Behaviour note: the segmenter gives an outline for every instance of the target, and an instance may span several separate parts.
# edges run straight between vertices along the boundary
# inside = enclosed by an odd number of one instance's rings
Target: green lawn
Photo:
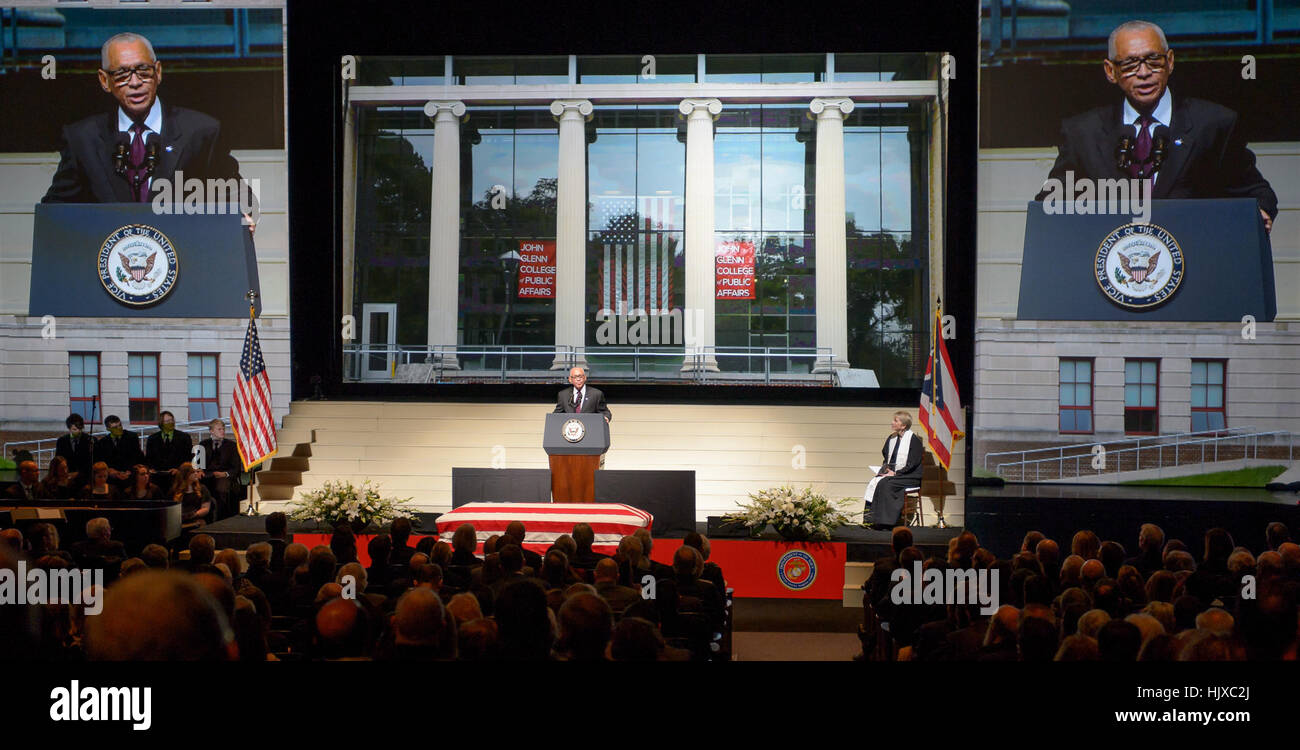
[[[996,472],[979,467],[973,467],[972,472],[973,476],[985,478],[998,478],[999,476]]]
[[[1237,487],[1261,488],[1285,471],[1286,467],[1281,465],[1252,467],[1238,470],[1156,479],[1122,482],[1126,485],[1161,486]]]

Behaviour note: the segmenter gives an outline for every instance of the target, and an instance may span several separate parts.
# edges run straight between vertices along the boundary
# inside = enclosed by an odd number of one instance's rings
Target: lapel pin
[[[1175,146],[1181,146],[1183,142],[1181,138],[1175,140],[1174,143]],[[170,150],[170,146],[169,149],[167,150]]]
[[[169,145],[165,147],[165,151],[168,152],[172,152],[174,147]],[[1181,141],[1177,142],[1181,144]]]

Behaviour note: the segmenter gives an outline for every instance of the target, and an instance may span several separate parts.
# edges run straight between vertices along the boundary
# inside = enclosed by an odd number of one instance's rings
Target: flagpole
[[[932,424],[935,412],[935,404],[938,399],[938,390],[936,386],[939,368],[943,365],[938,356],[938,338],[942,322],[942,304],[941,297],[936,297],[936,311],[935,322],[932,326],[931,375],[931,384],[932,392],[929,407]],[[943,529],[949,528],[944,518],[943,507],[946,503],[941,491],[937,502],[934,506],[937,520],[934,528]],[[934,503],[935,498],[931,498]]]
[[[260,515],[256,487],[256,478],[257,476],[255,471],[249,471],[249,505],[247,510],[244,515],[251,517],[255,517]],[[258,293],[254,290],[250,289],[245,296],[249,303],[250,324],[256,320],[255,309],[255,303]]]

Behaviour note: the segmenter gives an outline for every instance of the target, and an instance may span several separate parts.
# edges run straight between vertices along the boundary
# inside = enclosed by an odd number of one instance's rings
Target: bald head
[[[1078,634],[1094,638],[1096,638],[1102,626],[1111,620],[1111,616],[1107,611],[1100,609],[1091,609],[1083,614],[1078,621],[1077,630]]]
[[[1234,625],[1234,618],[1226,610],[1216,607],[1212,607],[1198,614],[1195,621],[1197,630],[1205,630],[1221,636],[1228,636],[1232,634]]]
[[[1090,588],[1107,573],[1104,566],[1098,559],[1089,559],[1081,565],[1080,573],[1080,577],[1086,588]]]
[[[90,659],[109,661],[213,661],[230,659],[233,636],[226,617],[212,597],[195,578],[183,573],[147,569],[116,582],[106,593],[103,612],[99,616],[87,618],[87,648]]]
[[[440,599],[431,589],[419,588],[407,592],[398,602],[394,619],[396,634],[396,642],[401,645],[437,645],[445,626],[445,611]]]
[[[331,643],[340,643],[346,640],[360,622],[362,611],[355,600],[340,598],[336,598],[324,604],[316,614],[315,621],[317,633],[323,641]]]
[[[22,551],[24,540],[22,532],[15,528],[10,528],[0,531],[0,542],[7,543],[12,550],[16,553]]]
[[[1036,544],[1034,553],[1043,567],[1046,571],[1050,566],[1054,567],[1060,560],[1060,552],[1058,543],[1051,539],[1043,539]]]
[[[594,571],[594,578],[597,583],[604,582],[612,582],[617,581],[619,571],[617,562],[610,558],[603,558],[597,564]]]

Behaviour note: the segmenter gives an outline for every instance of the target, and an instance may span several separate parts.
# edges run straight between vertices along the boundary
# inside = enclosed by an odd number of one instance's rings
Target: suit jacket
[[[117,558],[121,559],[126,557],[126,551],[123,543],[115,540],[104,541],[99,539],[92,540],[88,539],[74,544],[71,549],[75,559],[83,565],[92,558]]]
[[[138,435],[134,432],[129,430],[124,430],[122,435],[118,440],[115,447],[112,435],[105,435],[96,441],[93,457],[96,462],[103,461],[112,469],[122,471],[129,471],[133,465],[145,463],[144,455],[140,448]]]
[[[32,496],[29,498],[20,481],[7,488],[5,495],[10,499],[22,501],[33,500],[41,500],[48,499],[48,494],[43,484],[38,480],[32,487]]]
[[[146,455],[147,463],[151,470],[158,472],[168,471],[179,467],[182,463],[191,462],[193,457],[193,448],[192,439],[189,434],[176,430],[170,443],[165,443],[161,432],[151,434],[146,441]]]
[[[1214,103],[1189,97],[1174,97],[1169,152],[1158,172],[1152,191],[1153,199],[1255,197],[1261,209],[1276,219],[1278,197],[1255,166],[1255,156],[1244,144],[1236,112]],[[1065,172],[1073,171],[1075,179],[1129,179],[1128,173],[1119,169],[1116,163],[1116,147],[1121,133],[1134,131],[1121,123],[1123,103],[1119,101],[1067,119],[1062,122],[1058,157],[1048,177],[1065,181]],[[1048,192],[1045,187],[1034,200],[1043,201]]]
[[[581,413],[601,413],[607,420],[612,420],[612,414],[607,405],[602,391],[589,385],[586,388],[586,395],[582,406]],[[574,413],[578,411],[573,401],[574,388],[570,386],[557,393],[557,403],[554,413]]]
[[[93,461],[93,439],[87,434],[83,434],[78,437],[77,444],[74,450],[70,434],[63,434],[56,442],[56,456],[66,458],[68,465],[69,471],[78,473],[77,482],[82,483],[90,480],[90,472]]]
[[[234,439],[223,439],[219,450],[214,449],[213,439],[209,437],[201,441],[200,445],[203,449],[206,462],[206,471],[210,473],[216,471],[227,472],[234,480],[242,471],[242,462],[238,454]]]
[[[63,128],[60,163],[42,203],[120,203],[133,201],[129,181],[114,172],[112,151],[118,132],[118,108],[114,107],[110,112],[90,116]],[[236,179],[240,178],[238,163],[230,154],[219,121],[203,113],[163,103],[161,142],[158,164],[152,177],[151,198],[158,193],[161,179],[174,180],[177,171],[184,171],[184,179]]]

